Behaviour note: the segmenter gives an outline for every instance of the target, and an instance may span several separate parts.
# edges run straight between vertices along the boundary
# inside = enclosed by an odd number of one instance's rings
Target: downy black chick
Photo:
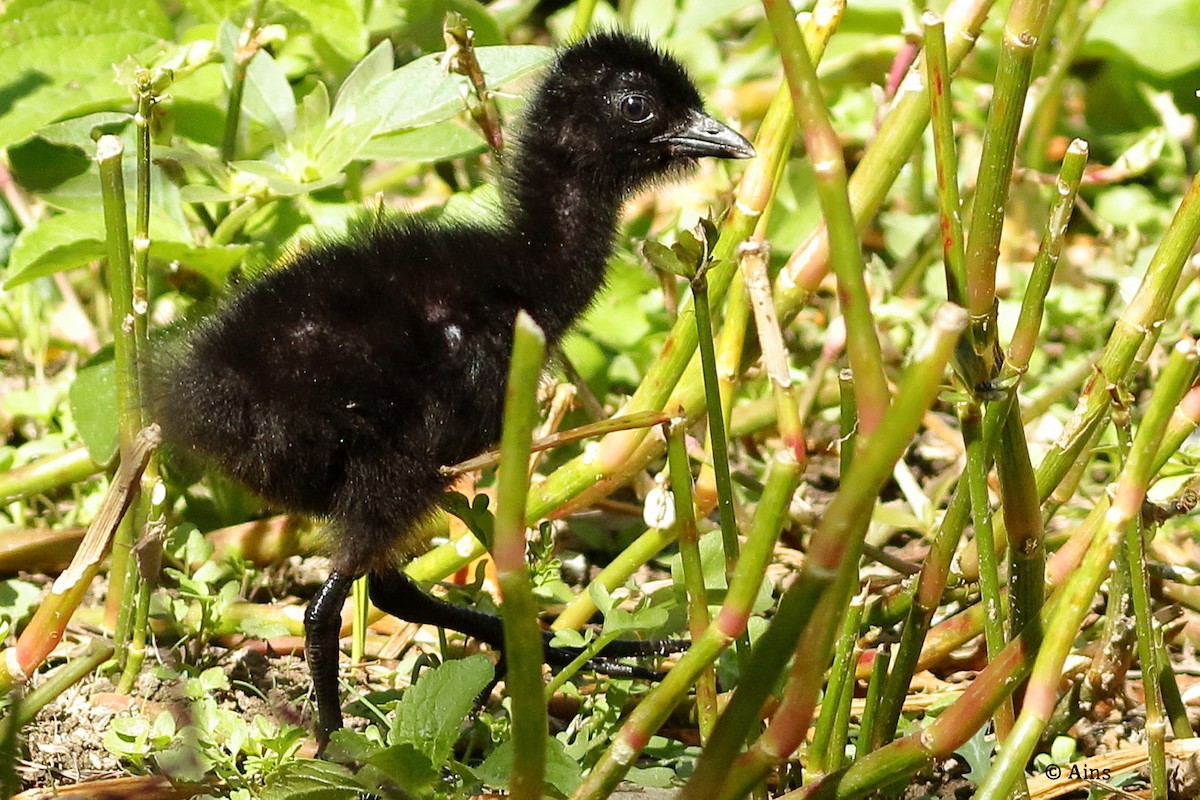
[[[640,38],[605,32],[561,51],[528,102],[515,149],[506,160],[504,216],[493,225],[441,225],[409,218],[366,226],[366,232],[313,245],[236,296],[200,327],[183,351],[158,370],[155,413],[169,445],[195,452],[280,507],[328,519],[333,570],[306,613],[307,648],[318,713],[316,732],[321,746],[341,723],[337,679],[339,614],[354,578],[369,573],[372,600],[382,609],[413,622],[434,622],[501,645],[498,620],[428,597],[396,569],[426,545],[415,532],[451,483],[438,469],[475,455],[498,439],[515,314],[522,308],[541,326],[550,344],[557,343],[601,288],[621,205],[631,194],[652,181],[681,174],[699,157],[748,158],[755,154],[749,141],[704,113],[701,98],[681,65]]]

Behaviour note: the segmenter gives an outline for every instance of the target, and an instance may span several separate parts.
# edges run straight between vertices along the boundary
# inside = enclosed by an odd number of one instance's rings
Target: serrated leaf
[[[405,692],[397,707],[397,720],[389,735],[389,744],[410,744],[426,755],[432,765],[440,766],[448,759],[463,721],[472,708],[475,698],[492,679],[494,672],[492,664],[481,654],[460,660],[446,662],[432,670],[425,672],[415,684]]]
[[[308,759],[301,759],[285,763],[267,779],[265,787],[259,797],[263,800],[353,800],[361,795],[365,789],[346,767],[331,762]]]
[[[383,784],[389,782],[401,787],[407,792],[418,797],[428,796],[430,791],[440,780],[440,761],[431,763],[429,756],[414,744],[405,742],[388,747],[370,756],[362,774],[366,775],[370,769],[377,770],[379,774],[374,777],[376,783]]]
[[[956,750],[955,754],[963,758],[970,770],[965,777],[978,785],[982,784],[991,768],[991,760],[996,750],[995,737],[989,730],[989,726],[984,725]]]
[[[340,729],[331,734],[329,745],[326,752],[326,757],[334,761],[364,763],[372,756],[384,749],[381,745],[359,732],[346,729]]]
[[[110,464],[115,457],[118,449],[117,394],[115,369],[111,347],[96,356],[85,366],[79,370],[69,392],[69,400],[75,424],[92,459],[98,464]]]

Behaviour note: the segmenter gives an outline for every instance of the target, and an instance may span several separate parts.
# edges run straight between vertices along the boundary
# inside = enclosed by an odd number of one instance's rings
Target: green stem
[[[841,601],[840,593],[852,582],[838,579],[843,575],[855,576],[866,527],[883,483],[890,477],[893,465],[908,445],[938,389],[946,365],[967,320],[962,308],[946,305],[939,309],[928,336],[899,381],[901,390],[875,434],[856,448],[854,463],[812,537],[802,572],[782,597],[775,618],[754,648],[752,662],[754,680],[742,680],[684,791],[684,798],[712,797],[713,787],[734,779],[739,787],[752,786],[777,759],[786,758],[805,737],[806,709],[812,709],[820,682],[790,683],[788,703],[799,711],[785,716],[782,705],[776,718],[786,717],[778,728],[773,722],[765,735],[773,737],[770,746],[760,750],[761,757],[733,778],[728,769],[768,693],[811,622],[819,599],[833,586],[843,585],[830,595]],[[834,602],[820,619],[821,641],[832,644],[845,603]],[[828,652],[815,642],[805,655],[809,662],[827,664]]]
[[[43,457],[17,468],[0,474],[0,503],[48,492],[59,487],[73,484],[85,480],[98,472],[102,467],[95,463],[85,447],[79,446],[62,452]]]
[[[718,496],[718,509],[726,566],[726,576],[732,575],[737,563],[739,549],[738,540],[739,533],[734,512],[732,484],[728,458],[728,446],[721,403],[709,303],[706,270],[702,269],[692,281],[698,341],[707,409],[707,415],[714,471]]]
[[[870,307],[870,299],[864,279],[864,267],[857,229],[849,198],[845,164],[839,140],[832,126],[814,66],[790,4],[781,0],[763,0],[764,9],[779,50],[796,112],[795,119],[803,136],[816,176],[817,191],[829,236],[832,267],[838,279],[838,290],[847,329],[847,352],[854,375],[857,412],[861,433],[868,437],[878,426],[890,401],[879,341]]]
[[[504,624],[505,653],[508,663],[506,685],[511,701],[514,764],[510,787],[513,798],[541,799],[544,780],[548,720],[542,680],[542,642],[526,559],[525,514],[532,437],[536,416],[536,392],[545,354],[545,340],[541,330],[528,315],[521,311],[516,318],[513,352],[505,398],[504,421],[501,442],[502,458],[497,477],[497,505],[493,554],[503,598],[501,608]]]
[[[794,461],[777,454],[768,467],[766,483],[747,542],[730,583],[721,610],[702,635],[658,684],[643,698],[574,796],[575,800],[596,800],[608,796],[679,701],[689,693],[699,677],[731,643],[745,631],[781,526],[787,518],[787,509],[799,477]],[[750,674],[743,674],[743,680],[751,680]]]
[[[234,53],[233,73],[220,152],[222,161],[228,163],[235,159],[247,68],[250,62],[257,53],[258,48],[254,41],[265,0],[254,0],[239,34],[239,40]]]
[[[695,517],[691,476],[685,441],[686,431],[685,426],[677,424],[670,427],[668,434],[668,451],[670,475],[684,582],[687,593],[689,632],[694,641],[700,639],[711,622]],[[717,716],[716,670],[708,667],[697,680],[696,695],[701,743],[706,742],[711,735]]]
[[[970,340],[983,380],[991,380],[998,366],[995,356],[995,280],[1001,234],[1009,191],[1018,131],[1038,42],[1050,0],[1014,0],[1009,12],[1002,38],[1001,52],[983,140],[971,218],[972,222],[966,245],[968,306],[972,319]]]

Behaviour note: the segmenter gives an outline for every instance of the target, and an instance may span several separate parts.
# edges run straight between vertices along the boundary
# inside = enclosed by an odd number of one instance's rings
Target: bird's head
[[[691,167],[699,157],[750,158],[756,153],[744,137],[707,114],[698,92],[681,64],[638,37],[611,32],[594,35],[562,51],[530,102],[525,114],[523,140],[526,157],[540,158],[594,181],[597,188],[604,185],[626,193],[649,181]]]

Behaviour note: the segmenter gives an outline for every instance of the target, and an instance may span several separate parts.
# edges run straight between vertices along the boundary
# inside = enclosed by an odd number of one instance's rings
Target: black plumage
[[[557,343],[601,288],[621,203],[650,181],[680,173],[702,156],[745,158],[754,154],[747,140],[703,113],[702,100],[680,64],[638,38],[607,32],[562,51],[528,102],[504,179],[503,217],[492,226],[447,225],[409,219],[370,224],[345,240],[315,244],[237,295],[200,327],[181,354],[158,372],[155,413],[168,443],[193,451],[279,506],[329,520],[333,572],[305,616],[316,691],[319,741],[340,724],[336,679],[337,613],[355,576],[371,573],[372,599],[401,618],[422,617],[426,602],[395,576],[395,568],[423,545],[413,533],[450,484],[438,468],[473,456],[497,440],[515,315],[522,308],[542,327],[550,344]],[[467,614],[452,626],[488,638],[492,624]]]

